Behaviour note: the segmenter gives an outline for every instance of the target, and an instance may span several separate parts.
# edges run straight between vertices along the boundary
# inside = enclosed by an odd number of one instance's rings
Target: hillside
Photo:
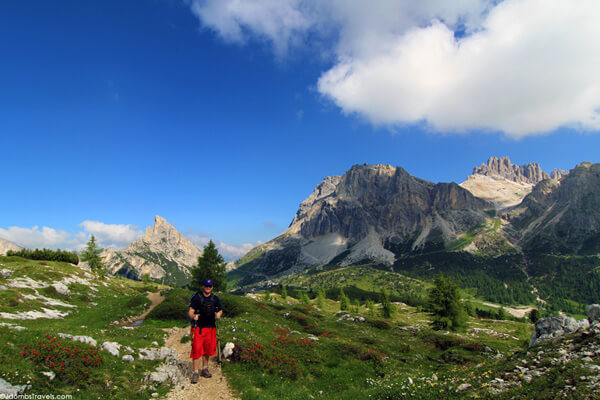
[[[235,347],[219,372],[217,364],[211,364],[215,374],[227,380],[232,391],[224,398],[257,399],[353,398],[360,399],[433,399],[492,398],[553,399],[564,394],[566,398],[592,399],[600,381],[600,324],[529,349],[528,344],[534,328],[528,321],[498,320],[470,317],[465,331],[452,333],[429,329],[430,316],[419,308],[397,302],[392,319],[382,319],[380,305],[361,301],[362,292],[353,292],[353,306],[346,312],[339,312],[340,303],[328,297],[318,309],[316,298],[303,304],[290,296],[284,299],[276,293],[239,296],[220,294],[225,313],[219,327],[221,343],[231,342]],[[0,389],[15,388],[29,394],[71,394],[74,399],[104,398],[108,399],[199,398],[202,381],[196,386],[189,384],[190,365],[185,356],[185,345],[189,346],[185,314],[190,291],[168,289],[163,292],[165,300],[149,313],[141,324],[131,324],[132,316],[143,314],[151,302],[145,297],[148,290],[157,293],[158,287],[117,277],[97,278],[89,271],[64,263],[25,260],[18,257],[0,257],[0,337],[5,344],[0,349],[0,362],[3,366]],[[383,270],[375,285],[391,280]],[[359,270],[350,269],[343,279],[351,279]],[[38,351],[56,359],[39,358]]]

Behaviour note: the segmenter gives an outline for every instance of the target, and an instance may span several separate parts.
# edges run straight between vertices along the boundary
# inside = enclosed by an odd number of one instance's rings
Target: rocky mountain
[[[182,235],[162,217],[156,216],[153,226],[147,228],[144,236],[136,240],[122,250],[106,249],[101,255],[105,264],[111,273],[120,275],[139,280],[146,273],[151,279],[162,280],[166,283],[181,285],[189,283],[190,276],[190,268],[197,264],[197,258],[202,255],[202,251]]]
[[[498,157],[490,157],[487,163],[473,169],[472,175],[468,176],[466,181],[459,185],[468,190],[476,196],[489,201],[495,204],[496,208],[501,209],[519,204],[532,190],[535,185],[546,179],[559,179],[567,174],[567,171],[555,169],[550,175],[542,170],[538,163],[533,162],[521,166],[512,164],[508,157],[496,158]]]
[[[399,253],[441,250],[474,227],[485,223],[490,218],[486,211],[494,208],[488,201],[476,197],[455,183],[433,183],[414,177],[402,168],[385,165],[365,165],[354,166],[342,176],[326,177],[306,200],[302,202],[290,226],[282,235],[260,246],[237,262],[240,267],[235,274],[245,273],[245,281],[258,280],[270,276],[290,273],[310,267],[326,265],[332,263],[347,265],[363,262],[369,262],[392,265]]]
[[[0,255],[5,255],[8,250],[10,250],[17,251],[22,249],[22,247],[16,244],[6,240],[0,238]]]
[[[560,180],[546,180],[538,184],[520,205],[506,213],[504,217],[509,221],[513,236],[519,241],[521,247],[528,251],[565,254],[600,254],[600,164],[595,164],[584,162],[573,169]]]

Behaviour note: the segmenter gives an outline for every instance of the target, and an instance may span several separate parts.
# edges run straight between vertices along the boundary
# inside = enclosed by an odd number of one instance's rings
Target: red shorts
[[[193,333],[192,348],[190,356],[193,359],[197,359],[204,355],[211,356],[216,355],[216,347],[217,343],[216,336],[216,328],[212,328],[204,327],[205,328],[195,327]]]

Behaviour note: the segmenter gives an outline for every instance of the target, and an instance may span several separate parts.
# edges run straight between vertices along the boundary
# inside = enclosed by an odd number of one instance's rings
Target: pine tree
[[[324,307],[325,300],[326,296],[325,290],[322,285],[321,287],[320,285],[317,295],[317,302],[316,300],[317,306],[318,308],[323,309]]]
[[[288,295],[287,291],[287,287],[284,285],[282,285],[281,294],[282,299],[284,300],[286,299]]]
[[[198,257],[198,264],[192,271],[192,287],[196,290],[201,291],[205,280],[210,278],[213,282],[215,291],[225,291],[227,286],[227,277],[225,268],[226,264],[216,248],[215,245],[211,239],[208,244],[204,247],[202,256]]]
[[[93,271],[103,276],[105,272],[105,267],[100,256],[103,249],[97,247],[95,236],[91,235],[85,250],[81,254],[81,260],[86,261],[92,270]]]
[[[349,299],[345,294],[343,290],[344,289],[340,289],[340,310],[343,311],[347,311],[349,307]]]
[[[465,327],[467,318],[464,307],[461,303],[461,295],[458,287],[450,281],[440,275],[434,282],[435,286],[430,290],[427,304],[429,311],[433,314],[432,327],[437,330],[446,329],[455,331]]]
[[[539,309],[533,309],[529,314],[529,320],[533,323],[535,324],[540,318],[540,312],[537,310]]]
[[[382,288],[381,292],[382,314],[384,318],[391,318],[392,314],[393,314],[393,306],[391,302],[389,294],[385,289],[386,288]]]

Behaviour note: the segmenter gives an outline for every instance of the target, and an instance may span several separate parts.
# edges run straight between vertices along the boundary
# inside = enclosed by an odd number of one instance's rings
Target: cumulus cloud
[[[257,245],[261,243],[259,242],[253,244],[249,243],[245,243],[238,246],[233,245],[217,240],[213,240],[213,242],[217,248],[219,252],[223,257],[227,261],[232,261],[240,258]],[[203,235],[188,235],[187,238],[193,243],[202,248],[208,244],[211,238]]]
[[[80,225],[85,231],[93,235],[101,246],[106,247],[113,247],[120,248],[125,246],[143,235],[143,231],[133,225],[117,224],[107,224],[97,221],[84,220]]]
[[[395,125],[425,122],[437,131],[464,132],[471,130],[498,130],[515,137],[549,132],[563,126],[587,130],[600,130],[600,76],[597,72],[600,61],[600,23],[600,2],[592,0],[507,0],[500,2],[481,0],[465,0],[449,2],[445,0],[382,0],[375,3],[355,0],[192,0],[191,8],[204,24],[228,40],[242,42],[248,37],[271,42],[277,54],[309,41],[328,41],[335,57],[334,65],[322,74],[317,83],[318,91],[337,105],[345,113],[363,116],[375,124]]]
[[[43,227],[40,229],[37,225],[30,228],[17,227],[13,226],[6,229],[0,227],[0,238],[4,239],[24,247],[31,248],[54,248],[61,247],[65,249],[75,248],[79,245],[78,238],[65,231],[58,230],[48,227]]]

